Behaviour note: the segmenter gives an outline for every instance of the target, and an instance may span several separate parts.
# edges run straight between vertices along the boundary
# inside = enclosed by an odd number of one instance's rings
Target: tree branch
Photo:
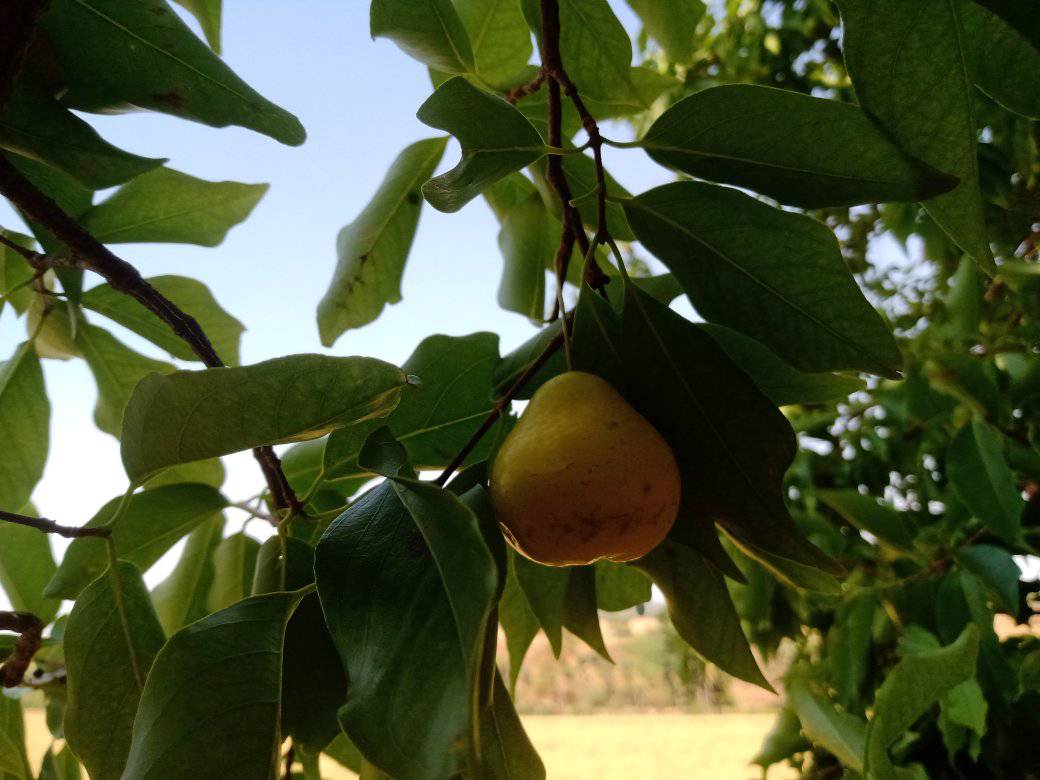
[[[110,529],[103,527],[83,527],[63,526],[49,519],[32,517],[0,510],[0,521],[8,522],[34,528],[45,533],[55,534],[67,538],[99,537],[104,538],[111,536]]]
[[[0,684],[7,689],[21,685],[27,669],[40,645],[44,625],[40,619],[31,613],[23,612],[0,612],[0,630],[16,632],[20,635],[11,654],[0,667]]]

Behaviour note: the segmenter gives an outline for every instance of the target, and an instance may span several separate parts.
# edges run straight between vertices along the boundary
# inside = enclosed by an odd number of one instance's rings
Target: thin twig
[[[546,78],[544,70],[539,70],[538,74],[532,81],[514,88],[505,93],[504,97],[507,102],[514,104],[521,99],[537,92],[545,82]]]
[[[63,526],[50,519],[27,516],[0,510],[0,520],[33,528],[45,533],[55,534],[66,538],[101,537],[107,537],[111,535],[111,531],[105,527],[83,527]]]
[[[44,624],[37,616],[26,612],[0,612],[0,630],[17,632],[19,636],[10,655],[0,667],[0,684],[7,689],[21,685],[29,665],[40,646]]]

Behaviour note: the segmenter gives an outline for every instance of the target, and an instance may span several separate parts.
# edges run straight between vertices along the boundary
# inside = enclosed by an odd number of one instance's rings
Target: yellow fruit
[[[665,440],[609,383],[591,374],[573,371],[553,378],[537,391],[499,451],[491,470],[490,489],[495,512],[507,538],[520,553],[547,565],[589,564],[598,560],[629,561],[645,555],[667,535],[677,515],[680,497],[680,477],[674,455]]]

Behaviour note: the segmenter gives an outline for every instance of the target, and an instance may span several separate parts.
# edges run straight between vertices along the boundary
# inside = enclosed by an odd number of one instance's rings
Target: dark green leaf
[[[94,420],[99,429],[118,437],[121,431],[124,410],[138,382],[145,376],[153,372],[165,374],[175,370],[173,365],[152,359],[138,353],[123,344],[108,332],[82,321],[76,329],[75,343],[86,360],[94,376],[98,389],[98,397],[94,412]]]
[[[474,72],[483,81],[492,86],[502,88],[514,84],[524,72],[532,53],[531,36],[523,18],[519,2],[511,0],[455,0],[454,5],[469,35],[473,50]]]
[[[836,621],[828,633],[828,650],[838,702],[848,711],[854,711],[860,697],[860,689],[866,676],[872,640],[873,621],[878,604],[877,596],[868,590],[853,596],[842,603],[836,614]]]
[[[1040,52],[1040,4],[1035,0],[974,0],[1002,18]]]
[[[4,455],[0,460],[0,507],[16,511],[27,504],[34,488],[42,475],[48,452],[50,409],[39,360],[30,342],[25,342],[18,347],[11,359],[0,364],[0,429],[4,435]]]
[[[165,638],[138,569],[130,563],[121,562],[117,569],[108,569],[81,593],[70,615],[64,636],[64,652],[67,672],[68,700],[64,726],[67,742],[85,766],[92,780],[118,779],[122,777],[130,746],[135,711],[155,656],[163,646]]]
[[[172,755],[188,756],[213,777],[274,778],[280,753],[279,711],[282,692],[282,650],[287,621],[307,591],[272,593],[248,599],[190,625],[171,637],[157,657],[148,677],[135,721],[126,777],[183,778],[185,766]]]
[[[286,144],[299,145],[305,140],[306,132],[294,116],[264,99],[233,73],[205,44],[195,37],[164,0],[142,0],[128,4],[119,0],[55,0],[42,25],[68,85],[62,101],[72,108],[89,111],[119,110],[129,106],[168,113],[216,127],[237,125],[263,133]]]
[[[545,154],[546,149],[539,134],[522,113],[501,98],[482,92],[463,78],[458,77],[445,82],[420,108],[416,116],[425,124],[451,133],[461,144],[462,160],[452,170],[427,182],[422,188],[423,195],[438,211],[455,212],[500,179],[533,163]]]
[[[125,411],[121,449],[123,464],[132,481],[139,484],[168,467],[264,445],[315,438],[336,429],[370,419],[385,417],[397,404],[405,384],[405,373],[392,365],[370,358],[339,358],[316,355],[294,355],[245,367],[176,372],[165,376],[151,374],[139,383]]]
[[[839,0],[845,30],[843,43],[846,65],[862,107],[877,120],[909,154],[960,180],[960,185],[953,191],[925,202],[926,211],[963,250],[972,255],[983,268],[992,271],[994,264],[988,241],[980,188],[973,86],[971,76],[972,59],[961,16],[962,3],[949,0],[920,0],[912,4],[897,0]]]
[[[670,62],[687,65],[692,59],[696,49],[696,32],[698,24],[705,15],[706,7],[702,0],[628,0],[628,3],[638,15],[648,35],[658,43]]]
[[[974,674],[979,647],[979,633],[976,627],[968,626],[954,643],[940,649],[904,657],[890,672],[876,694],[873,716],[868,730],[864,771],[872,776],[885,777],[895,773],[888,749],[935,701],[952,688]]]
[[[901,552],[913,551],[914,526],[910,516],[881,503],[872,496],[862,494],[855,490],[834,490],[818,489],[815,494],[818,499],[836,512],[845,520],[862,531],[866,531],[884,543]]]
[[[80,219],[81,224],[103,243],[172,243],[193,244],[211,247],[219,245],[232,227],[244,221],[269,188],[268,184],[245,184],[231,181],[213,182],[197,178],[164,167],[139,176],[84,213]]]
[[[785,418],[761,395],[748,377],[738,370],[708,336],[690,322],[628,285],[623,316],[622,353],[625,359],[627,399],[657,428],[673,449],[683,478],[683,503],[689,511],[719,523],[745,545],[794,563],[837,574],[841,569],[828,557],[807,541],[796,528],[783,502],[780,484],[795,452],[794,436]]]
[[[563,157],[562,165],[583,222],[592,232],[598,228],[598,210],[596,198],[590,196],[597,189],[596,168],[594,159],[583,154],[570,154]],[[612,236],[617,240],[630,241],[635,239],[620,203],[610,199],[607,203],[607,225]],[[533,168],[544,201],[549,204],[554,217],[559,220],[563,217],[558,197],[546,177],[546,165],[540,164]],[[609,173],[604,172],[608,195],[615,199],[628,199],[632,194],[615,180]]]
[[[668,612],[676,631],[703,658],[730,674],[773,692],[772,687],[763,675],[752,654],[722,576],[703,558],[690,547],[666,540],[646,556],[632,564],[646,573],[663,593],[668,604]]]
[[[791,757],[795,754],[806,751],[810,746],[801,733],[801,723],[789,704],[780,710],[773,725],[751,763],[761,766],[763,770],[767,770],[771,765],[779,763]]]
[[[533,191],[529,196],[511,208],[501,219],[502,226],[498,238],[498,244],[504,260],[504,268],[498,292],[498,303],[504,309],[521,314],[533,320],[540,321],[545,317],[546,264],[552,260],[560,237],[553,232],[559,225],[549,214],[540,195]]]
[[[640,144],[658,163],[697,177],[756,190],[783,203],[808,209],[892,201],[920,201],[954,189],[958,181],[908,156],[859,107],[836,100],[817,98],[786,90],[747,84],[722,86],[698,92],[675,104],[655,121]]]
[[[1040,44],[1035,48],[1010,25],[1000,17],[985,10],[974,2],[964,2],[962,6],[961,19],[965,37],[971,54],[973,74],[980,88],[1010,110],[1034,119],[1040,118]],[[1034,13],[1040,14],[1040,4],[1034,1]]]
[[[1010,552],[1000,547],[986,544],[976,544],[957,551],[956,558],[960,565],[980,579],[984,583],[997,595],[999,610],[1013,616],[1018,615],[1019,605],[1019,581],[1021,573]]]
[[[571,633],[581,639],[607,661],[613,662],[605,644],[599,620],[597,600],[597,577],[595,568],[591,566],[583,566],[570,568],[564,599],[563,626]]]
[[[1020,518],[1024,505],[1014,474],[1007,465],[1001,435],[985,422],[975,419],[956,434],[947,451],[947,470],[950,481],[958,496],[971,513],[1005,541],[1014,543],[1020,534]]]
[[[761,391],[776,405],[804,404],[821,403],[846,397],[866,387],[866,383],[858,377],[824,372],[805,372],[794,368],[757,341],[725,326],[705,322],[699,327],[709,334],[738,367],[750,376]]]
[[[404,52],[435,70],[456,74],[465,73],[473,69],[474,61],[470,40],[457,11],[450,0],[373,0],[370,7],[370,31],[373,38],[384,37],[394,41]]]
[[[56,615],[61,601],[43,597],[44,589],[56,569],[48,536],[37,529],[11,523],[0,523],[0,584],[14,610],[28,612],[37,616],[45,624],[50,623]]]
[[[434,138],[417,142],[406,148],[395,160],[375,195],[358,217],[340,231],[337,241],[337,265],[329,288],[318,307],[318,325],[323,344],[330,347],[344,331],[375,321],[387,303],[398,303],[401,297],[400,287],[404,268],[419,220],[422,200],[420,187],[433,173],[443,154],[447,138]]]
[[[788,686],[788,703],[797,715],[802,725],[802,730],[810,740],[821,746],[840,760],[843,766],[857,772],[862,772],[867,738],[867,723],[854,715],[835,709],[832,704],[813,693],[804,682],[796,681]]]
[[[49,747],[43,759],[39,776],[39,780],[82,780],[80,765],[72,752],[66,744],[56,755],[53,751],[53,747]]]
[[[30,79],[23,78],[18,80],[6,108],[0,118],[0,148],[49,165],[70,176],[87,188],[96,190],[114,186],[161,165],[165,160],[147,158],[128,153],[109,144],[88,124],[54,100],[41,85]]]
[[[495,669],[494,684],[490,705],[481,712],[481,761],[474,776],[482,780],[544,780],[546,774],[544,766],[523,727],[502,677]]]
[[[184,549],[175,567],[168,577],[153,590],[152,598],[159,621],[168,635],[208,614],[207,599],[214,580],[214,553],[221,540],[225,519],[218,514],[205,521],[188,535]]]
[[[737,191],[697,182],[680,182],[656,188],[624,203],[630,223],[642,243],[671,268],[699,313],[707,319],[737,329],[765,344],[795,367],[809,371],[859,369],[894,377],[902,361],[889,329],[865,299],[845,265],[836,238],[826,226],[806,216],[772,208]]]
[[[594,565],[597,602],[599,609],[611,612],[622,611],[650,601],[651,597],[651,583],[642,573],[631,567],[606,561],[599,561]]]
[[[104,505],[86,525],[90,527],[109,527],[118,556],[143,571],[150,567],[183,536],[227,506],[227,500],[215,489],[206,485],[186,483],[161,487],[134,494],[128,500],[125,510],[118,512],[123,497],[113,499]],[[94,536],[73,540],[45,592],[50,596],[73,599],[107,568],[106,541]]]
[[[214,575],[211,586],[206,598],[206,612],[215,612],[232,606],[240,602],[252,593],[257,560],[261,544],[257,540],[243,532],[238,532],[220,541],[213,552],[213,561]]]
[[[219,356],[231,366],[239,362],[239,343],[244,327],[238,320],[222,309],[206,286],[197,280],[181,276],[166,275],[145,279],[150,285],[181,309],[193,317],[210,339]],[[97,312],[143,337],[181,360],[195,361],[200,359],[184,341],[170,330],[168,326],[136,300],[106,284],[102,284],[87,291],[82,297],[82,304],[87,308]]]
[[[570,568],[544,566],[520,554],[516,554],[513,558],[513,568],[516,579],[532,611],[550,642],[554,655],[558,658],[562,649],[562,631],[565,609],[566,596],[570,579]]]
[[[508,569],[505,587],[498,606],[498,615],[506,640],[506,646],[509,659],[509,688],[514,691],[525,655],[540,628],[540,624],[528,601],[527,597],[516,576],[516,561],[520,554],[510,549],[508,553]]]
[[[315,573],[326,621],[351,681],[346,705],[340,710],[341,725],[369,761],[403,779],[447,776],[455,768],[452,747],[471,719],[471,697],[496,581],[495,567],[471,511],[450,493],[431,484],[399,479],[386,481],[364,495],[328,528],[317,547]],[[392,691],[409,690],[408,699],[393,695]],[[402,634],[411,638],[406,644],[399,641]]]

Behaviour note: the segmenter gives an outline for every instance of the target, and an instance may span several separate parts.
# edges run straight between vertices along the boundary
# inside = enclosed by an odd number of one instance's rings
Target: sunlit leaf
[[[43,597],[43,591],[56,569],[48,536],[37,529],[11,523],[0,523],[0,585],[14,609],[34,614],[45,624],[50,623],[56,615],[60,604],[59,600]]]
[[[519,3],[514,0],[454,0],[454,5],[469,35],[473,50],[474,70],[478,77],[492,86],[503,87],[514,83],[523,72],[532,54],[531,36],[525,24]]]

